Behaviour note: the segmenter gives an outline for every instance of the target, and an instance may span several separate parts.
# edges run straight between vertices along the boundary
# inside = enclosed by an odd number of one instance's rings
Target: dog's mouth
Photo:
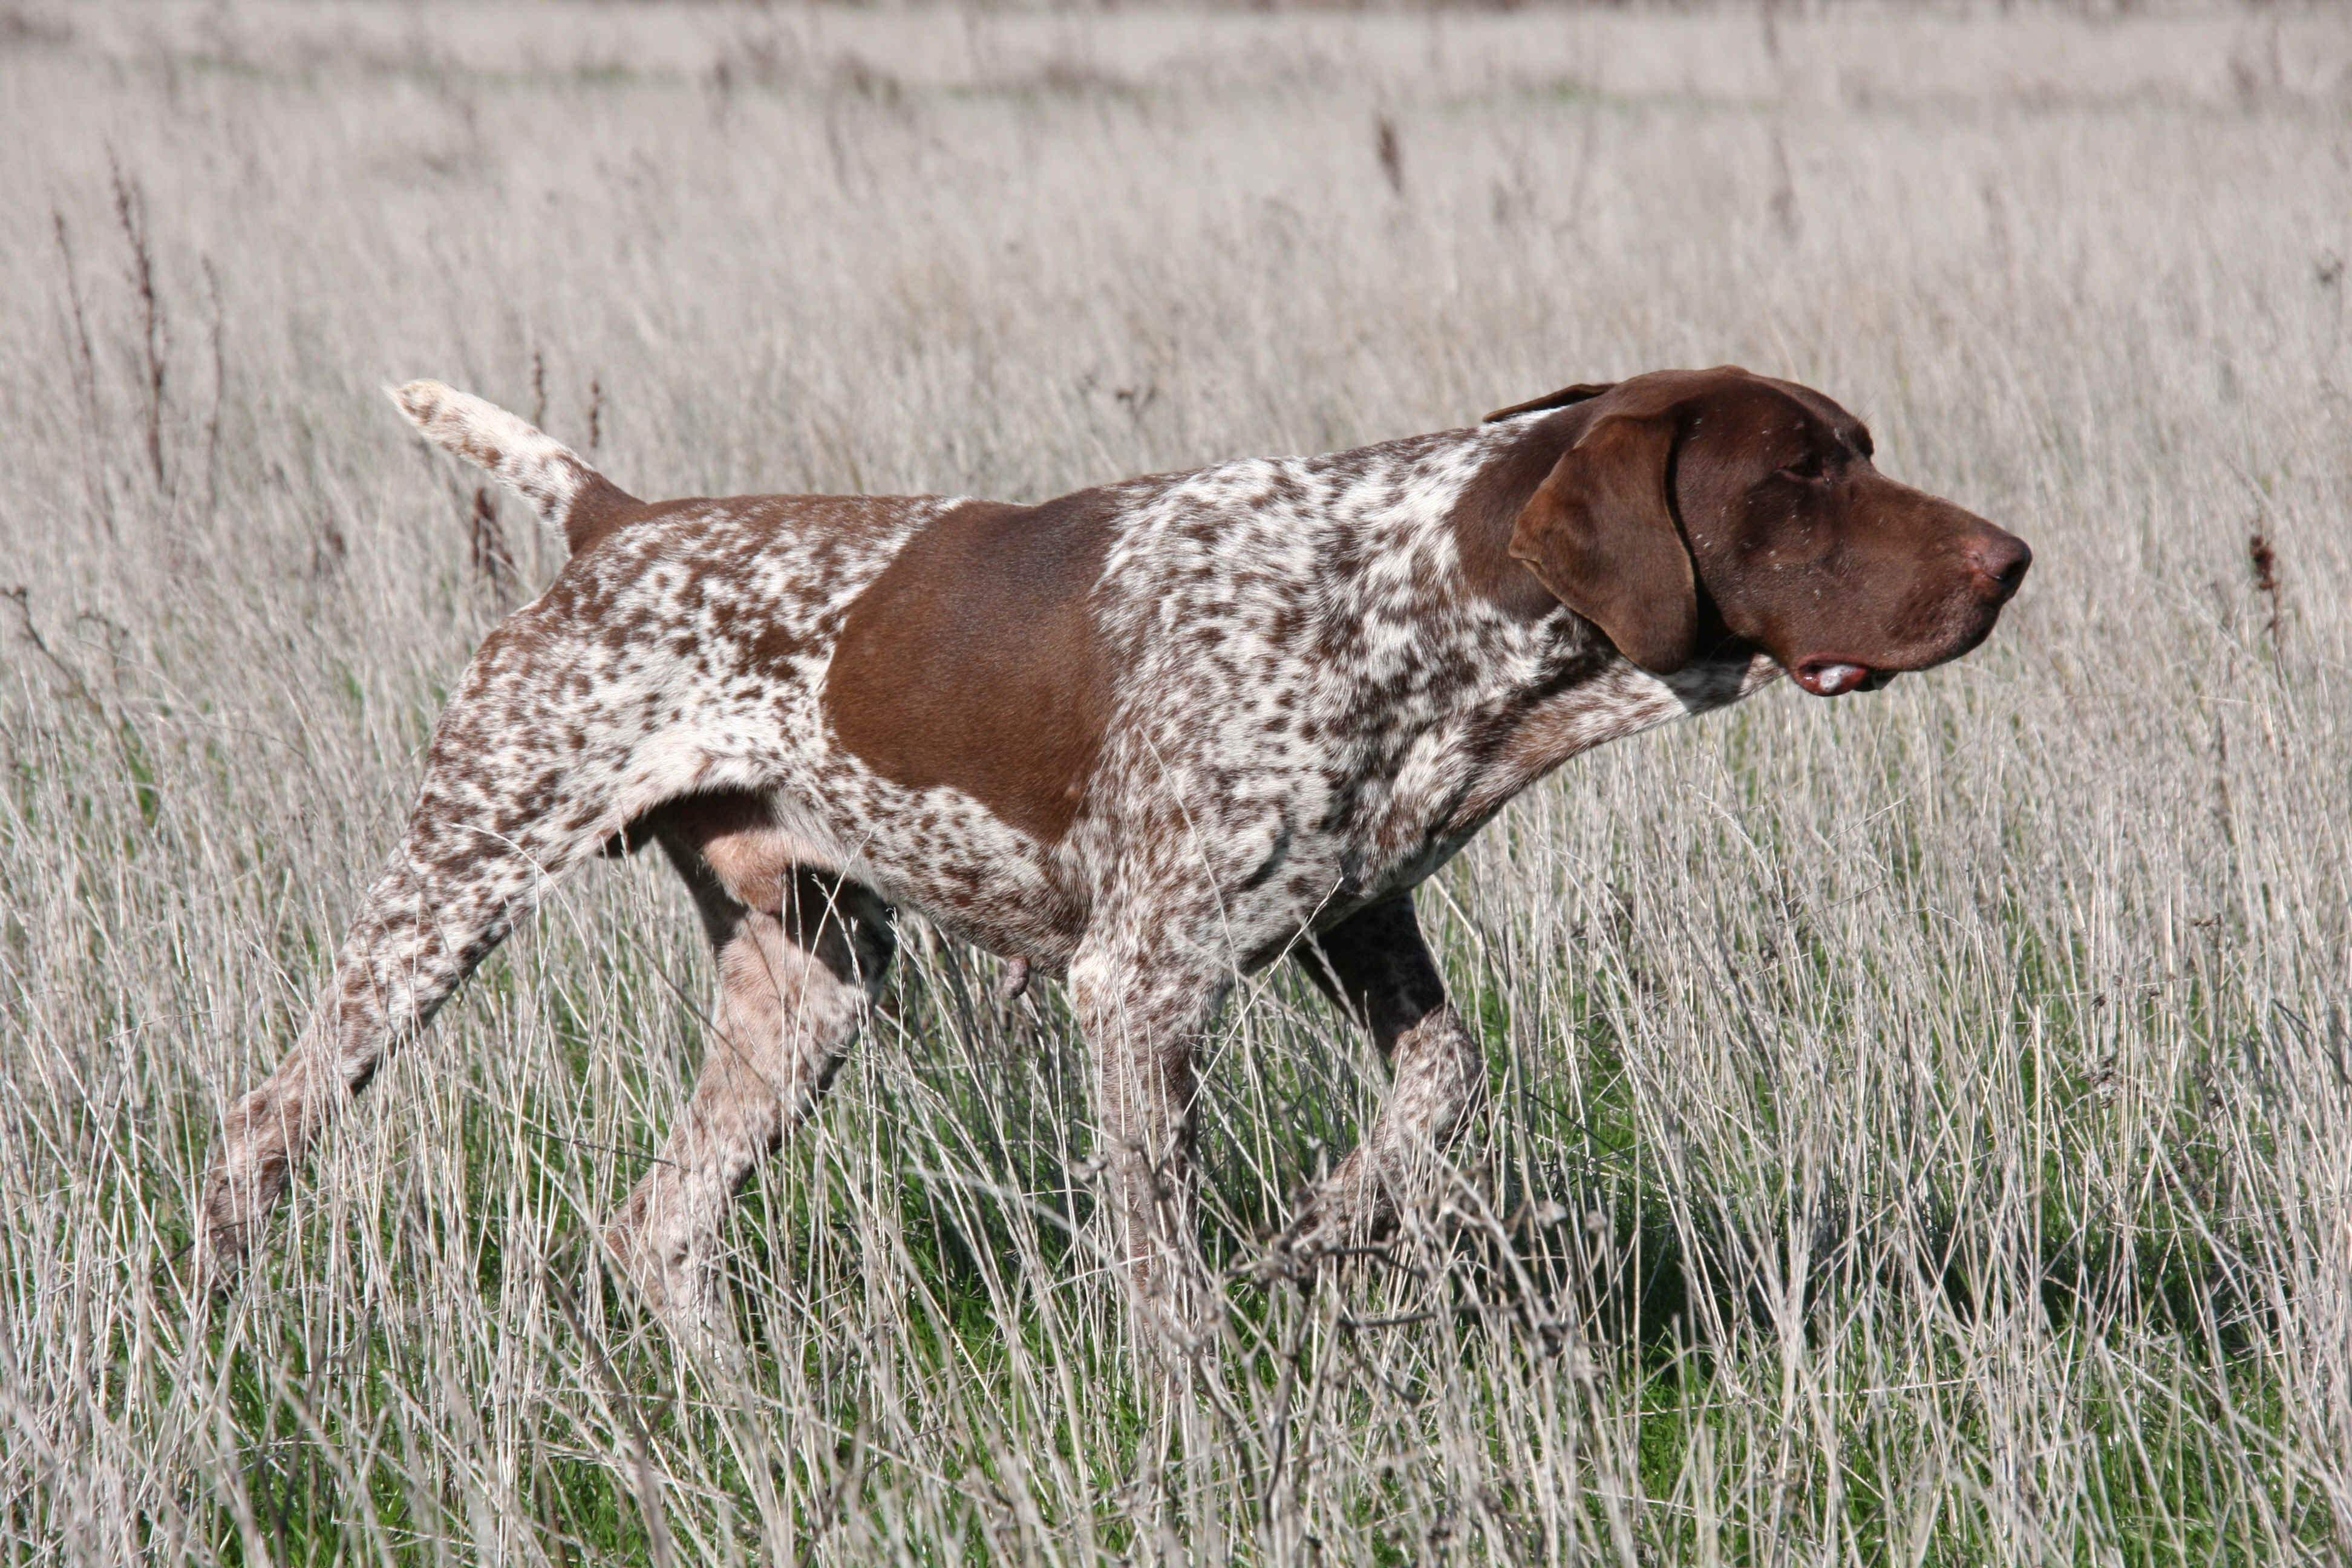
[[[1898,671],[1877,668],[1858,662],[1832,656],[1817,656],[1800,660],[1790,670],[1791,677],[1802,689],[1818,697],[1834,697],[1850,692],[1878,690],[1892,681]]]
[[[1869,662],[1843,651],[1822,651],[1782,662],[1796,684],[1814,696],[1833,697],[1858,691],[1874,691],[1889,684],[1897,674],[1929,669],[1962,657],[1984,642],[1999,616],[1997,605],[1991,611],[1957,618],[1958,623],[1934,638],[1883,642],[1880,662]]]

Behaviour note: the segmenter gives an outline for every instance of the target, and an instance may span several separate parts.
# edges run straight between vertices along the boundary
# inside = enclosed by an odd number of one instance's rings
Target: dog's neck
[[[1705,713],[1742,700],[1780,677],[1780,668],[1761,653],[1730,650],[1697,660],[1672,675],[1659,676],[1642,670],[1605,646],[1574,657],[1549,681],[1531,683],[1492,701],[1460,728],[1471,743],[1461,748],[1456,772],[1456,803],[1444,814],[1445,832],[1471,832],[1512,798],[1573,758],[1600,746],[1681,718]]]

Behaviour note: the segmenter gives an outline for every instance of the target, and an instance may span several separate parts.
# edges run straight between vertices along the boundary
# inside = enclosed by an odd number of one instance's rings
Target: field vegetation
[[[2326,1562],[2352,1555],[2352,25],[2332,11],[1972,10],[1053,15],[231,3],[0,9],[0,1552],[7,1562],[2148,1563]],[[1872,422],[1885,468],[2019,531],[2040,562],[1991,644],[1959,666],[1828,704],[1792,690],[1584,759],[1514,805],[1422,899],[1496,1088],[1443,1215],[1318,1289],[1230,1285],[1231,1341],[1211,1378],[1172,1401],[1137,1379],[1090,1219],[1082,1053],[1057,986],[1002,1002],[997,964],[908,926],[890,995],[813,1129],[756,1179],[730,1229],[742,1353],[690,1353],[601,1277],[589,1247],[691,1085],[711,980],[697,927],[666,868],[614,861],[570,883],[330,1136],[234,1301],[193,1317],[174,1281],[219,1114],[286,1049],[363,879],[394,839],[436,711],[484,632],[551,575],[561,549],[403,427],[379,386],[430,374],[537,417],[640,494],[919,489],[1036,499],[1105,478],[1449,426],[1566,382],[1727,361],[1821,385]],[[1378,1099],[1382,1066],[1291,973],[1244,985],[1208,1065],[1208,1251],[1238,1270]]]

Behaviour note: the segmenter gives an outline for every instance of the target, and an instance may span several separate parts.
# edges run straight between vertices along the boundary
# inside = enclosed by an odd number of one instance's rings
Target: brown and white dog
[[[1728,367],[1570,387],[1460,428],[1324,457],[1235,462],[1089,489],[1031,507],[961,499],[780,496],[642,503],[513,415],[427,381],[394,394],[423,433],[494,472],[564,533],[573,553],[551,586],[488,636],[438,724],[406,835],[362,902],[316,1015],[278,1071],[229,1112],[199,1217],[201,1265],[216,1284],[229,1280],[305,1145],[562,875],[617,843],[657,841],[691,887],[718,956],[721,993],[693,1102],[605,1238],[625,1270],[673,1321],[709,1327],[723,1312],[717,1260],[724,1208],[756,1161],[809,1112],[883,978],[896,905],[994,953],[1064,976],[1093,1057],[1111,1241],[1143,1300],[1179,1331],[1203,1312],[1188,1171],[1197,1046],[1235,977],[1287,954],[1372,1033],[1393,1064],[1393,1091],[1360,1146],[1309,1200],[1276,1251],[1300,1262],[1373,1229],[1421,1184],[1484,1097],[1484,1068],[1417,928],[1411,893],[1517,792],[1589,747],[1748,696],[1783,673],[1829,697],[1951,660],[1984,639],[2029,566],[2026,545],[1973,514],[1882,477],[1862,423],[1818,392]]]

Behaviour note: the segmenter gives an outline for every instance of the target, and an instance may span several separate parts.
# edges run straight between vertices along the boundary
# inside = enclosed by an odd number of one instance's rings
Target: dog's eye
[[[1825,472],[1825,459],[1820,452],[1814,450],[1797,461],[1782,468],[1778,472],[1784,477],[1809,481],[1820,479]]]

